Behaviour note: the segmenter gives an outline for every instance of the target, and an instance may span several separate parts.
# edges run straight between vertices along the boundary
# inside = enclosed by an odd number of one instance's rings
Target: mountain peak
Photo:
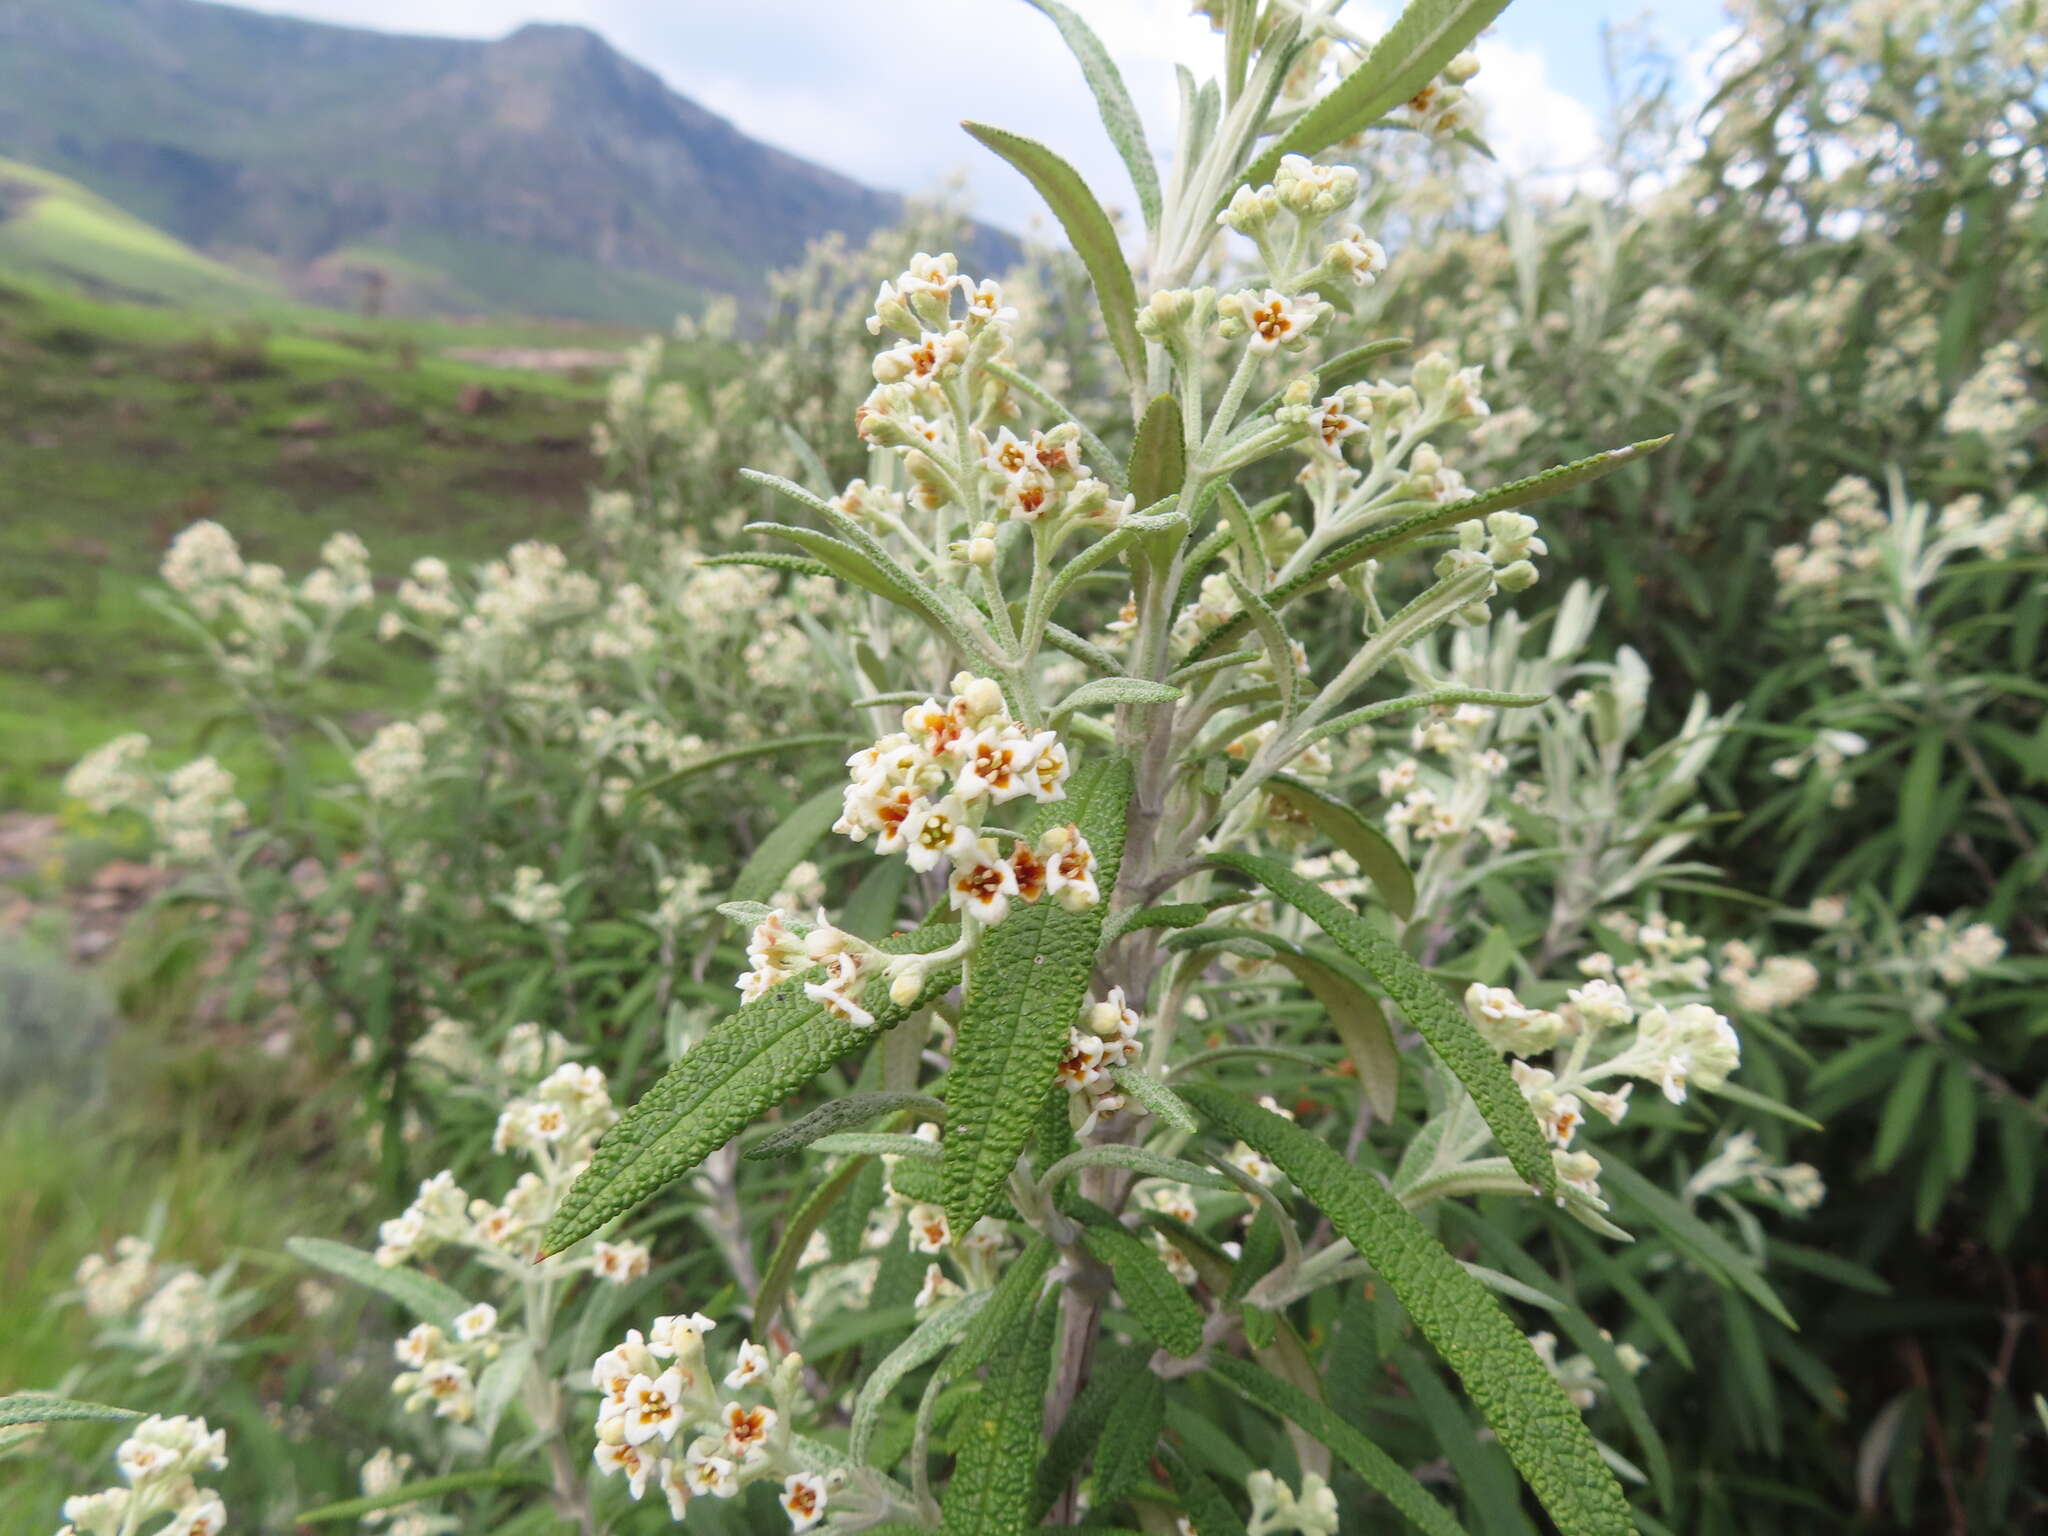
[[[898,216],[901,200],[760,143],[678,93],[583,25],[533,23],[492,42],[394,35],[296,20],[194,0],[0,0],[0,154],[65,175],[212,256],[268,267],[305,297],[347,301],[366,271],[379,271],[394,306],[455,312],[500,311],[660,323],[718,293],[762,297],[762,273],[797,260],[809,239],[837,229],[858,240]]]

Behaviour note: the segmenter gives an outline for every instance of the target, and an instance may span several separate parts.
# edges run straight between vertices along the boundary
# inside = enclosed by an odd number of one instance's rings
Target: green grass
[[[164,547],[189,522],[212,517],[232,530],[249,556],[304,570],[328,534],[350,528],[369,542],[379,581],[393,583],[415,557],[430,553],[459,561],[489,558],[523,537],[572,538],[597,467],[586,446],[602,382],[480,367],[437,355],[451,345],[615,345],[628,334],[537,324],[375,321],[282,306],[237,322],[198,311],[102,302],[48,283],[0,275],[0,808],[53,808],[60,775],[85,750],[126,729],[147,731],[172,754],[192,752],[226,696],[144,599]],[[366,646],[348,657],[339,677],[341,707],[372,709],[412,696],[425,681],[419,661]],[[491,389],[497,408],[466,415],[457,406],[469,385]]]
[[[65,281],[96,292],[157,302],[204,305],[230,311],[247,311],[275,298],[274,292],[257,279],[211,260],[69,179],[25,164],[0,158],[0,265]]]

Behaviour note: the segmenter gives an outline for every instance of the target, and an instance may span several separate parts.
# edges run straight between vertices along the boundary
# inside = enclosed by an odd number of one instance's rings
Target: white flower
[[[765,1455],[766,1442],[777,1422],[776,1410],[765,1406],[746,1407],[738,1403],[728,1403],[719,1416],[724,1426],[723,1448],[741,1465]]]
[[[655,1466],[655,1459],[631,1443],[611,1443],[600,1440],[595,1449],[594,1460],[600,1474],[607,1477],[622,1471],[626,1474],[630,1496],[636,1501],[641,1498]]]
[[[731,1498],[738,1490],[734,1463],[730,1460],[702,1449],[706,1441],[692,1447],[684,1465],[684,1479],[692,1494]]]
[[[924,1277],[914,1301],[914,1308],[920,1314],[946,1300],[962,1294],[960,1286],[949,1278],[939,1264],[933,1263],[927,1265]]]
[[[734,1366],[725,1374],[724,1383],[728,1388],[738,1389],[765,1378],[770,1373],[770,1359],[764,1348],[750,1340],[743,1340],[739,1347]]]
[[[593,1269],[598,1276],[616,1285],[623,1285],[643,1277],[648,1273],[651,1265],[651,1252],[645,1245],[635,1242],[611,1243],[600,1241],[593,1248]]]
[[[906,1216],[912,1250],[927,1254],[940,1254],[949,1246],[952,1240],[948,1219],[942,1207],[935,1204],[921,1203],[912,1206]]]
[[[780,1502],[791,1521],[794,1532],[808,1532],[822,1520],[827,1500],[825,1480],[814,1473],[800,1472],[789,1475],[785,1480]]]
[[[465,1343],[475,1342],[487,1336],[494,1331],[497,1321],[497,1310],[488,1303],[478,1303],[460,1314],[453,1320],[457,1339]]]
[[[966,857],[957,862],[949,882],[951,907],[970,914],[985,925],[1000,924],[1008,914],[1009,898],[1018,894],[1018,880],[1010,862],[1000,857],[993,838],[980,838]]]
[[[673,1366],[658,1378],[636,1375],[628,1382],[622,1413],[626,1443],[637,1447],[657,1437],[665,1443],[673,1438],[683,1423],[680,1405],[683,1383],[680,1373]]]

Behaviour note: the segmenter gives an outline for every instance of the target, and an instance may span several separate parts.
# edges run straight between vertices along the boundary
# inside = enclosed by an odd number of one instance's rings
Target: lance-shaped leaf
[[[944,1536],[1021,1536],[1029,1529],[1037,1463],[1042,1449],[1043,1406],[1053,1338],[1060,1310],[1050,1297],[1008,1330],[991,1363],[979,1400],[970,1407],[953,1433],[958,1457],[943,1501],[942,1516]]]
[[[919,612],[919,606],[911,590],[894,579],[862,551],[847,543],[819,531],[780,523],[765,522],[747,524],[744,531],[770,534],[802,546],[826,572],[907,609]]]
[[[823,561],[803,556],[771,551],[730,553],[704,557],[696,563],[701,566],[744,566],[785,571],[802,575],[837,577],[838,573]]]
[[[764,903],[770,900],[796,865],[804,860],[816,843],[828,832],[842,811],[844,790],[840,785],[829,785],[798,806],[762,840],[734,879],[731,895],[734,901]]]
[[[1465,1536],[1460,1524],[1410,1474],[1366,1436],[1297,1387],[1245,1360],[1220,1356],[1211,1361],[1210,1371],[1247,1399],[1277,1416],[1289,1419],[1325,1445],[1419,1529],[1433,1536]]]
[[[1255,186],[1269,180],[1285,154],[1313,155],[1368,127],[1417,94],[1506,7],[1507,0],[1410,0],[1392,27],[1377,40],[1365,59],[1330,92],[1280,136],[1246,172],[1244,183]]]
[[[1329,718],[1299,736],[1299,743],[1302,748],[1392,715],[1420,708],[1467,703],[1479,704],[1494,708],[1528,708],[1547,702],[1549,696],[1540,694],[1518,694],[1489,690],[1461,688],[1442,688],[1382,701]]]
[[[1111,1268],[1117,1289],[1132,1317],[1150,1337],[1174,1355],[1188,1357],[1202,1345],[1203,1312],[1180,1283],[1175,1280],[1153,1246],[1113,1223],[1084,1227],[1081,1238],[1092,1255]]]
[[[1215,1536],[1249,1536],[1244,1522],[1213,1481],[1170,1446],[1161,1449],[1172,1486],[1187,1513],[1189,1522],[1197,1532],[1213,1532]]]
[[[134,1410],[66,1398],[53,1394],[30,1392],[0,1397],[0,1428],[66,1421],[127,1421],[143,1418],[143,1414]]]
[[[1109,338],[1135,388],[1145,378],[1144,349],[1135,324],[1137,301],[1135,285],[1112,224],[1082,177],[1054,151],[1029,138],[979,123],[962,124],[972,136],[1006,160],[1032,183],[1059,221],[1090,275]]]
[[[1065,560],[1048,587],[1044,601],[1044,612],[1055,611],[1063,595],[1081,578],[1126,551],[1133,545],[1184,529],[1188,519],[1169,503],[1173,498],[1168,497],[1154,502],[1143,512],[1124,517],[1113,530]]]
[[[1080,710],[1093,710],[1124,703],[1154,704],[1172,702],[1182,696],[1182,689],[1166,684],[1133,677],[1095,678],[1080,685],[1057,704],[1052,713],[1054,720]]]
[[[1096,1447],[1093,1464],[1092,1506],[1106,1509],[1130,1493],[1145,1476],[1165,1421],[1165,1384],[1159,1376],[1149,1370],[1131,1376],[1113,1404]]]
[[[947,1082],[948,1128],[944,1143],[945,1207],[954,1232],[964,1233],[986,1212],[1028,1141],[1087,989],[1122,853],[1132,774],[1124,760],[1106,757],[1087,764],[1068,781],[1066,800],[1039,807],[1025,833],[1034,837],[1071,819],[1093,849],[1100,900],[1087,910],[1072,913],[1048,897],[1034,904],[1014,903],[1005,922],[986,931],[970,959],[951,1073]]]
[[[854,1404],[848,1452],[855,1461],[867,1463],[882,1410],[903,1380],[957,1343],[995,1293],[985,1290],[959,1298],[934,1312],[873,1369],[861,1386]]]
[[[1458,1376],[1516,1466],[1565,1536],[1633,1536],[1635,1527],[1622,1491],[1572,1402],[1490,1291],[1458,1263],[1376,1178],[1353,1167],[1333,1147],[1299,1127],[1218,1087],[1189,1085],[1181,1090],[1192,1106],[1222,1133],[1243,1140],[1278,1165],[1384,1279],[1432,1346]]]
[[[876,1020],[873,1030],[842,1022],[804,994],[804,984],[822,974],[815,968],[794,976],[713,1026],[603,1138],[588,1168],[578,1177],[550,1222],[542,1241],[546,1254],[558,1253],[690,1170],[758,1115],[789,1097],[831,1063],[874,1040],[875,1030],[894,1027],[958,983],[958,971],[944,967],[928,975],[922,993],[906,1007],[892,1003],[886,978],[874,977],[862,1002]],[[958,937],[951,927],[933,927],[881,942],[880,949],[890,954],[934,952]]]
[[[1394,913],[1404,921],[1412,916],[1415,894],[1413,875],[1404,859],[1383,834],[1346,802],[1290,774],[1274,774],[1263,786],[1264,792],[1307,820],[1316,831],[1354,858]]]
[[[731,764],[793,751],[829,749],[845,752],[853,745],[844,733],[821,733],[753,743],[710,752],[668,773],[643,782],[635,789],[635,794],[647,794]]]
[[[1043,1238],[1035,1238],[1022,1254],[1004,1269],[979,1316],[974,1319],[959,1347],[946,1363],[945,1373],[949,1378],[970,1371],[992,1359],[1036,1305],[1042,1285],[1057,1254],[1051,1243]]]
[[[509,1463],[501,1466],[458,1472],[420,1480],[378,1493],[322,1506],[297,1513],[292,1520],[304,1525],[357,1519],[376,1512],[454,1492],[478,1488],[531,1485],[548,1481],[546,1471],[533,1465]]]
[[[1163,1124],[1175,1130],[1192,1134],[1198,1127],[1193,1116],[1170,1088],[1140,1068],[1131,1066],[1113,1066],[1108,1073],[1117,1086]]]
[[[1322,1006],[1347,1053],[1368,1103],[1381,1121],[1391,1120],[1398,1109],[1400,1057],[1383,1011],[1347,967],[1324,955],[1298,949],[1277,953],[1276,960],[1290,970]]]
[[[402,1305],[418,1319],[451,1331],[455,1317],[470,1306],[463,1296],[438,1280],[410,1268],[381,1266],[369,1253],[334,1241],[308,1237],[288,1237],[285,1249],[302,1261],[383,1294]]]
[[[801,1202],[787,1223],[754,1296],[751,1325],[755,1332],[765,1332],[781,1305],[794,1278],[809,1240],[867,1167],[867,1157],[857,1156],[849,1158]]]
[[[1243,614],[1255,631],[1278,690],[1278,718],[1284,721],[1291,718],[1297,709],[1301,676],[1295,661],[1293,643],[1273,608],[1234,574],[1226,572],[1226,578]]]
[[[1068,1487],[1095,1452],[1105,1426],[1121,1395],[1139,1375],[1150,1375],[1149,1350],[1141,1347],[1118,1353],[1105,1346],[1099,1350],[1087,1380],[1055,1432],[1038,1468],[1032,1510],[1033,1523],[1041,1521],[1046,1511]]]
[[[1362,967],[1387,993],[1464,1087],[1518,1174],[1537,1192],[1556,1193],[1556,1175],[1550,1149],[1530,1108],[1499,1052],[1481,1037],[1460,1008],[1406,952],[1318,886],[1271,859],[1227,851],[1210,856],[1215,863],[1251,877],[1315,922],[1347,957]]]
[[[1371,559],[1383,559],[1421,537],[1488,514],[1544,500],[1600,478],[1670,443],[1668,435],[1589,456],[1440,507],[1422,506],[1402,520],[1368,531],[1330,550],[1304,570],[1266,591],[1265,600],[1276,610],[1303,593],[1322,588],[1330,578]],[[1223,648],[1251,630],[1251,616],[1241,612],[1203,636],[1186,660],[1192,664]]]
[[[1129,484],[1139,506],[1149,508],[1159,501],[1182,490],[1186,473],[1185,429],[1181,409],[1174,395],[1161,393],[1151,400],[1138,424],[1129,467]]]
[[[856,1129],[886,1115],[908,1109],[930,1118],[943,1118],[945,1108],[939,1101],[919,1092],[863,1092],[831,1101],[790,1124],[778,1128],[746,1148],[745,1157],[756,1160],[780,1158],[797,1152],[826,1136]]]
[[[1128,169],[1147,229],[1157,226],[1161,209],[1161,197],[1156,168],[1141,120],[1113,58],[1087,23],[1072,9],[1056,0],[1029,0],[1055,22],[1081,66],[1094,97],[1105,129]]]

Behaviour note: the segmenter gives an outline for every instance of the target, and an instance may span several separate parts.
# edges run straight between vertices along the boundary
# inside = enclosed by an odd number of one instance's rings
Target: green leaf
[[[1129,932],[1147,928],[1184,928],[1201,923],[1208,915],[1207,907],[1194,903],[1176,903],[1144,908],[1127,908],[1112,914],[1105,922],[1100,942],[1103,948]]]
[[[749,1146],[743,1155],[752,1160],[776,1159],[798,1152],[823,1137],[861,1127],[885,1115],[908,1109],[932,1119],[943,1119],[945,1107],[937,1100],[917,1092],[864,1092],[832,1100],[799,1119],[775,1130]]]
[[[1925,1046],[1909,1054],[1886,1098],[1879,1125],[1873,1156],[1873,1165],[1878,1172],[1888,1171],[1898,1160],[1923,1123],[1921,1113],[1935,1071],[1940,1063],[1940,1052]]]
[[[1350,805],[1332,795],[1289,774],[1275,774],[1260,788],[1306,819],[1321,835],[1352,856],[1378,889],[1391,910],[1404,921],[1412,917],[1415,895],[1413,874],[1395,847]]]
[[[1377,40],[1365,59],[1272,144],[1246,172],[1244,182],[1255,187],[1270,180],[1283,155],[1315,155],[1339,141],[1362,131],[1417,94],[1506,7],[1507,0],[1410,0],[1392,27]]]
[[[1370,559],[1382,559],[1421,537],[1488,514],[1544,500],[1599,479],[1671,442],[1668,434],[1583,458],[1437,508],[1420,504],[1412,515],[1337,545],[1304,570],[1266,591],[1265,599],[1276,610],[1303,593],[1321,589],[1329,579]],[[1184,664],[1197,662],[1248,632],[1253,620],[1242,612],[1206,634],[1185,659]]]
[[[448,1493],[487,1487],[546,1484],[547,1475],[538,1467],[516,1463],[438,1476],[411,1483],[376,1494],[326,1505],[298,1513],[293,1518],[298,1523],[320,1523],[355,1519],[367,1514]]]
[[[1060,1310],[1050,1297],[1008,1330],[994,1357],[979,1400],[968,1405],[952,1432],[958,1459],[943,1501],[942,1515],[944,1536],[1022,1536],[1029,1528],[1037,1462],[1042,1450],[1043,1405],[1052,1344]]]
[[[1297,709],[1301,677],[1296,665],[1291,638],[1272,607],[1233,573],[1226,572],[1226,577],[1243,613],[1255,629],[1279,694],[1278,718],[1284,723],[1292,718]]]
[[[1118,1395],[1098,1441],[1093,1464],[1092,1508],[1105,1510],[1121,1500],[1144,1480],[1165,1420],[1165,1382],[1148,1369],[1132,1376]]]
[[[1130,488],[1138,506],[1147,508],[1181,491],[1186,477],[1185,430],[1180,406],[1173,395],[1162,393],[1151,400],[1138,424],[1129,467]]]
[[[507,1343],[499,1354],[484,1367],[477,1379],[474,1423],[487,1445],[495,1436],[498,1425],[505,1411],[517,1395],[532,1359],[532,1344],[522,1336]]]
[[[1218,1087],[1192,1085],[1181,1090],[1192,1106],[1223,1133],[1245,1141],[1279,1166],[1377,1271],[1442,1358],[1448,1363],[1564,1536],[1632,1536],[1634,1528],[1623,1493],[1571,1402],[1499,1303],[1372,1175],[1354,1168],[1334,1148],[1297,1126]]]
[[[1120,1352],[1106,1344],[1099,1351],[1084,1385],[1055,1432],[1037,1471],[1031,1519],[1037,1523],[1092,1456],[1117,1400],[1138,1374],[1149,1374],[1149,1350],[1142,1347]]]
[[[1147,1334],[1172,1354],[1185,1358],[1202,1346],[1203,1315],[1199,1306],[1168,1270],[1154,1247],[1117,1225],[1091,1225],[1083,1228],[1082,1239],[1091,1254],[1112,1269],[1117,1289],[1131,1315]]]
[[[1603,1162],[1600,1178],[1603,1187],[1640,1212],[1669,1238],[1673,1245],[1721,1283],[1740,1290],[1787,1328],[1797,1331],[1797,1324],[1763,1277],[1755,1262],[1680,1202],[1619,1158]]]
[[[1333,897],[1275,860],[1228,851],[1210,855],[1213,862],[1251,877],[1309,917],[1352,959],[1379,983],[1465,1088],[1518,1174],[1533,1188],[1544,1195],[1556,1193],[1556,1176],[1549,1145],[1500,1054],[1479,1035],[1461,1009],[1409,955]]]
[[[416,1317],[446,1330],[452,1330],[455,1317],[471,1305],[452,1287],[410,1268],[381,1266],[369,1253],[334,1241],[309,1237],[290,1237],[285,1242],[286,1250],[302,1261],[379,1292],[402,1305]]]
[[[1169,1446],[1161,1449],[1173,1490],[1179,1497],[1194,1530],[1207,1536],[1248,1536],[1247,1529],[1242,1519],[1214,1483],[1176,1450]]]
[[[866,1157],[849,1157],[822,1183],[809,1193],[787,1222],[754,1296],[751,1325],[757,1332],[765,1332],[773,1320],[801,1263],[801,1256],[810,1239],[840,1199],[856,1184],[867,1164]]]
[[[804,994],[803,985],[816,971],[801,972],[718,1023],[606,1133],[591,1162],[566,1195],[543,1236],[545,1253],[558,1253],[693,1168],[758,1115],[786,1099],[834,1061],[873,1041],[877,1030],[893,1027],[929,1004],[958,981],[957,971],[945,967],[929,975],[921,995],[904,1008],[889,1000],[887,980],[877,975],[870,983],[863,1004],[877,1021],[873,1030],[841,1022]],[[932,926],[879,944],[884,953],[930,953],[954,941],[956,929]]]
[[[1209,1371],[1244,1397],[1273,1414],[1291,1420],[1333,1452],[1417,1528],[1433,1536],[1466,1536],[1459,1524],[1408,1472],[1363,1434],[1295,1386],[1244,1360],[1219,1355],[1210,1362]]]
[[[743,531],[770,534],[796,544],[808,551],[830,574],[911,611],[922,610],[913,590],[891,576],[882,566],[851,544],[816,530],[772,522],[748,523]]]
[[[1014,904],[1004,923],[985,931],[968,964],[953,1064],[945,1089],[950,1118],[944,1143],[946,1210],[954,1231],[964,1234],[987,1210],[1006,1180],[1030,1135],[1089,984],[1105,912],[1110,905],[1121,854],[1132,772],[1124,760],[1107,756],[1088,763],[1068,781],[1066,800],[1039,807],[1025,833],[1032,837],[1072,819],[1093,850],[1101,899],[1085,912],[1069,912],[1054,900]]]
[[[1050,1241],[1039,1236],[1002,1272],[986,1306],[944,1368],[949,1379],[988,1363],[1037,1302],[1042,1284],[1057,1254]]]
[[[1282,951],[1274,957],[1303,983],[1325,1011],[1356,1072],[1359,1083],[1375,1115],[1382,1121],[1390,1121],[1397,1112],[1401,1057],[1381,1007],[1345,967],[1306,951]]]
[[[853,744],[844,733],[825,733],[783,738],[724,749],[707,754],[671,772],[643,782],[635,790],[635,794],[645,794],[670,786],[730,764],[792,751],[820,749],[849,750]]]
[[[1157,227],[1161,209],[1161,197],[1156,168],[1141,120],[1112,56],[1078,13],[1056,0],[1029,0],[1055,23],[1080,64],[1095,99],[1105,130],[1128,169],[1147,229]]]
[[[1109,1074],[1117,1086],[1163,1124],[1177,1131],[1192,1133],[1198,1129],[1197,1123],[1183,1102],[1166,1085],[1139,1068],[1127,1066],[1116,1066],[1109,1069]]]
[[[1409,337],[1394,337],[1374,341],[1349,349],[1315,366],[1313,393],[1326,396],[1359,379],[1365,366],[1385,356],[1406,350],[1414,344]],[[1286,387],[1269,396],[1250,412],[1249,416],[1263,416],[1273,413],[1286,399]]]
[[[65,1421],[124,1421],[140,1419],[145,1416],[139,1411],[62,1397],[54,1394],[27,1392],[0,1397],[0,1428]]]
[[[789,874],[831,828],[843,810],[844,787],[834,783],[800,804],[760,842],[734,879],[731,894],[732,900],[767,903],[775,894]]]
[[[1051,713],[1054,719],[1082,710],[1127,703],[1148,704],[1169,703],[1183,696],[1183,690],[1172,685],[1131,677],[1108,677],[1094,679],[1083,683],[1059,702]]]
[[[1007,161],[1030,181],[1060,222],[1070,242],[1089,273],[1110,341],[1135,389],[1145,378],[1144,349],[1135,324],[1137,301],[1135,285],[1112,224],[1080,175],[1055,152],[1031,139],[979,123],[962,124],[971,135]],[[1150,499],[1140,495],[1140,506]]]
[[[1528,708],[1546,703],[1550,696],[1541,694],[1518,694],[1467,688],[1443,688],[1383,701],[1329,718],[1300,736],[1300,746],[1306,747],[1390,715],[1416,709],[1470,702],[1497,708]]]
[[[882,1410],[903,1380],[958,1342],[995,1293],[986,1289],[961,1297],[931,1314],[905,1340],[878,1363],[860,1387],[853,1410],[849,1449],[853,1460],[867,1463]]]
[[[744,566],[785,571],[801,575],[837,577],[838,573],[822,560],[781,552],[770,551],[729,553],[703,557],[696,563],[700,566]]]

